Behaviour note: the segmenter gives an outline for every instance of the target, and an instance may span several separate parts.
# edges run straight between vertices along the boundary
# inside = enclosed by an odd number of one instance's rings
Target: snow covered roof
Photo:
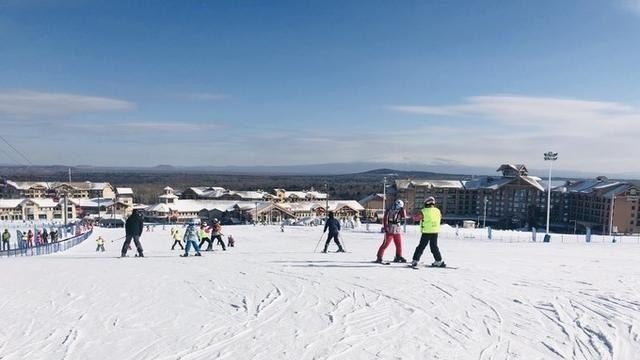
[[[133,195],[133,191],[132,188],[126,187],[117,187],[116,189],[116,193],[119,195]]]
[[[68,201],[75,204],[80,207],[85,208],[97,208],[98,206],[105,207],[113,206],[114,202],[113,199],[107,198],[95,198],[91,199],[83,198],[69,198]]]
[[[361,211],[365,209],[360,203],[354,200],[329,200],[328,203],[324,201],[322,202],[287,202],[278,204],[283,208],[292,212],[309,212],[314,211],[319,208],[324,209],[328,204],[328,210],[332,211],[341,209],[347,207],[355,211]]]
[[[246,206],[249,208],[255,208],[255,203],[251,202],[245,202],[229,200],[211,200],[177,199],[174,203],[168,204],[156,204],[146,208],[147,211],[168,213],[172,211],[183,212],[197,212],[203,210],[208,210],[231,211],[235,210],[236,206]]]
[[[15,208],[25,201],[27,199],[0,199],[0,208],[6,209],[10,209]]]
[[[464,188],[463,183],[459,180],[408,180],[395,179],[395,184],[398,189],[406,189],[413,186],[425,187],[436,188]]]
[[[36,182],[18,181],[14,181],[8,180],[7,179],[6,184],[20,190],[27,190],[34,187],[39,187],[50,188],[50,186],[48,182]]]

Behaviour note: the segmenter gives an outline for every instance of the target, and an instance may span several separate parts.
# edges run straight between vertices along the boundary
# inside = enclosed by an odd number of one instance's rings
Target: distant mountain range
[[[81,165],[75,166],[60,165],[38,166],[28,166],[0,165],[0,176],[11,177],[12,174],[28,174],[37,175],[58,174],[71,168],[72,173],[135,172],[162,173],[204,173],[227,174],[256,175],[341,175],[361,173],[384,176],[396,174],[402,177],[408,177],[441,178],[446,177],[457,178],[482,175],[498,175],[496,171],[500,164],[495,167],[481,167],[458,165],[427,165],[412,163],[350,162],[352,163],[330,163],[305,165],[245,166],[175,166],[166,164],[147,167],[139,167],[125,166],[121,167]],[[570,171],[559,169],[553,169],[553,178],[590,178],[602,175],[616,179],[627,179],[640,178],[640,174],[630,173],[611,174],[581,171]],[[547,169],[535,169],[529,168],[529,174],[544,178],[548,175]]]

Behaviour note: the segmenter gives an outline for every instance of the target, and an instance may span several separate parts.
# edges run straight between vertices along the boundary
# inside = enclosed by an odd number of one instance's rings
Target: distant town
[[[207,219],[219,218],[224,224],[275,223],[306,224],[315,219],[322,219],[328,211],[333,211],[339,219],[371,223],[380,222],[384,208],[397,199],[403,199],[409,214],[417,213],[427,197],[433,196],[443,214],[443,221],[451,225],[527,230],[544,228],[547,209],[547,188],[551,188],[549,215],[551,231],[565,233],[616,233],[625,234],[640,233],[639,188],[635,182],[610,180],[605,177],[589,179],[545,181],[529,174],[525,165],[502,164],[496,171],[501,175],[449,179],[435,178],[416,178],[378,174],[383,180],[378,190],[356,198],[339,198],[313,188],[306,190],[292,190],[277,188],[267,191],[260,189],[230,189],[214,184],[210,186],[186,186],[174,189],[169,183],[148,203],[141,202],[131,187],[113,186],[110,182],[73,181],[15,181],[8,178],[0,180],[0,221],[57,220],[88,218],[101,222],[106,226],[120,226],[133,209],[142,210],[148,223],[182,223],[194,218]]]

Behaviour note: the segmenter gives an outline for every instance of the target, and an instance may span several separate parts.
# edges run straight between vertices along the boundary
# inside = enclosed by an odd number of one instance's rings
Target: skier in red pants
[[[404,224],[406,218],[406,214],[403,201],[399,199],[394,202],[394,203],[387,211],[386,209],[383,219],[383,228],[385,235],[384,240],[377,253],[376,263],[382,263],[384,252],[391,242],[392,240],[395,246],[396,254],[393,261],[396,262],[402,263],[406,262],[406,259],[402,257],[401,225]]]

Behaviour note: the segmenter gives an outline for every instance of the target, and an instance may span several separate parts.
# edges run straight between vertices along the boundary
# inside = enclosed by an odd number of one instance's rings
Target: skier
[[[27,247],[33,247],[33,237],[34,237],[33,233],[31,229],[29,229],[27,233]]]
[[[398,198],[387,211],[386,209],[383,219],[383,231],[385,234],[383,242],[379,248],[377,254],[376,263],[383,263],[383,258],[384,252],[393,240],[396,252],[393,262],[405,263],[406,259],[402,257],[402,250],[401,227],[406,218],[406,215],[404,207],[404,202]]]
[[[180,235],[179,230],[172,227],[171,230],[171,235],[174,242],[171,248],[171,250],[174,250],[176,245],[180,246],[180,250],[184,250],[184,247],[183,247]]]
[[[222,239],[221,226],[217,218],[214,218],[213,221],[211,232],[211,241],[212,245],[213,243],[217,238],[217,243],[221,245],[224,252],[225,250],[226,252],[226,247]]]
[[[329,231],[326,242],[324,248],[322,252],[327,254],[328,247],[332,238],[338,247],[337,252],[346,252],[343,248],[338,239],[341,228],[340,222],[336,219],[335,219],[333,211],[329,211],[327,220],[324,227],[323,233],[325,233],[328,229]]]
[[[104,239],[100,236],[98,236],[97,240],[96,238],[97,245],[96,252],[100,251],[104,252],[105,251],[104,244]]]
[[[228,247],[234,247],[235,245],[235,240],[232,235],[228,235],[227,237],[228,243]]]
[[[183,237],[186,243],[185,253],[179,256],[183,257],[187,257],[191,246],[193,246],[196,252],[195,256],[201,256],[200,249],[197,240],[199,240],[199,234],[195,227],[196,223],[197,224],[195,219],[191,219],[186,229]]]
[[[204,222],[200,227],[199,232],[200,243],[199,244],[199,248],[202,248],[203,245],[206,241],[207,245],[207,249],[204,251],[212,251],[213,249],[213,242],[211,239],[209,234],[211,230]]]
[[[11,237],[10,233],[9,233],[8,229],[5,228],[3,233],[2,234],[2,251],[9,250],[10,250],[9,241]],[[6,246],[6,250],[5,248]]]
[[[425,201],[424,206],[419,217],[421,221],[420,223],[421,233],[422,233],[419,244],[416,248],[413,257],[411,267],[417,267],[424,250],[428,243],[435,260],[431,266],[438,267],[447,267],[442,258],[437,244],[437,240],[440,227],[441,217],[441,211],[435,206],[436,202],[434,197],[428,197]]]
[[[48,242],[49,235],[46,229],[47,228],[43,228],[42,233],[42,237],[44,245],[45,244],[49,243]]]
[[[121,255],[122,257],[126,257],[127,250],[130,248],[130,244],[133,239],[135,245],[138,252],[138,257],[143,257],[143,249],[140,243],[139,239],[142,233],[144,228],[142,215],[138,213],[138,209],[134,209],[131,214],[127,219],[125,223],[125,241],[122,246]]]

